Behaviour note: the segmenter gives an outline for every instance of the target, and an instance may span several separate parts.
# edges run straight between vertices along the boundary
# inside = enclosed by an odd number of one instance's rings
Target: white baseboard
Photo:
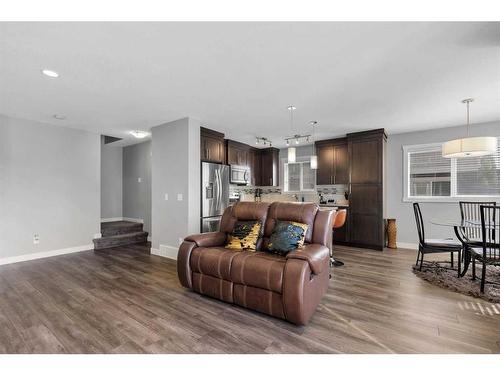
[[[151,248],[151,254],[175,260],[177,260],[178,248],[179,247],[175,247],[166,245],[160,245],[160,249]]]
[[[8,257],[0,258],[0,265],[2,265],[32,260],[50,257],[67,254],[84,251],[93,250],[95,246],[92,244],[89,244],[80,246],[61,249],[48,251],[25,254],[17,256]]]
[[[152,237],[150,236],[148,236],[147,239],[148,242],[151,242],[152,241]]]
[[[121,217],[113,217],[111,218],[101,218],[101,222],[105,222],[122,221],[128,221],[140,223],[144,224],[144,220],[139,218]]]
[[[413,243],[397,242],[397,247],[400,248],[415,250],[418,250],[418,245],[417,243]]]

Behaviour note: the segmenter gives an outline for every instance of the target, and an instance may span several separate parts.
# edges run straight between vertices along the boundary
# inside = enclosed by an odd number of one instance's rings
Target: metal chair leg
[[[451,258],[451,268],[453,268],[454,264],[454,256],[453,252],[450,252]]]
[[[476,280],[476,262],[475,257],[472,257],[472,280]]]
[[[425,253],[421,252],[421,258],[419,271],[423,270],[422,269],[423,264],[424,254]]]
[[[421,253],[419,248],[417,255],[415,266],[418,266],[419,259],[420,257],[420,253]]]
[[[458,255],[457,264],[458,262],[457,266],[458,270],[458,278],[460,278],[461,272],[461,258],[462,254],[461,254],[463,250],[459,250]]]
[[[481,287],[481,293],[484,293],[485,286],[486,270],[486,264],[483,260],[482,265],[482,270]]]

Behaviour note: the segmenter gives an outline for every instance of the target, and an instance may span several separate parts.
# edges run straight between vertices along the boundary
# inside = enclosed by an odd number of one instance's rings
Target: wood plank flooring
[[[181,287],[178,281],[174,261],[148,254],[140,244],[111,249],[78,253],[9,265],[0,266],[0,353],[500,353],[500,306],[442,289],[417,278],[410,270],[416,254],[410,250],[386,250],[382,252],[342,247],[336,247],[336,257],[346,262],[344,267],[334,268],[329,290],[308,326],[298,327],[283,321],[195,294]]]

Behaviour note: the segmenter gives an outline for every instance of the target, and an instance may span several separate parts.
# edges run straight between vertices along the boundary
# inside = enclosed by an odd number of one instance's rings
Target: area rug
[[[463,278],[457,278],[457,271],[447,268],[451,265],[438,262],[425,262],[421,272],[414,264],[413,272],[419,277],[437,286],[464,294],[483,299],[490,302],[496,303],[500,302],[500,285],[487,283],[490,281],[500,283],[500,267],[495,267],[491,266],[487,267],[485,291],[483,295],[480,291],[480,285],[481,265],[477,265],[476,274],[476,280],[472,280],[472,263],[467,273]]]

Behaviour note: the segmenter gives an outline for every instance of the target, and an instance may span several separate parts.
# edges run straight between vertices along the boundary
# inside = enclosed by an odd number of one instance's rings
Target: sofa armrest
[[[288,259],[298,259],[303,260],[308,262],[309,266],[314,274],[318,274],[322,273],[326,269],[328,269],[329,263],[329,250],[326,246],[318,244],[309,244],[297,250],[289,252],[286,257]]]
[[[206,233],[191,235],[185,238],[185,241],[194,242],[199,247],[208,247],[221,246],[225,244],[226,238],[226,234],[223,232],[208,232]]]

